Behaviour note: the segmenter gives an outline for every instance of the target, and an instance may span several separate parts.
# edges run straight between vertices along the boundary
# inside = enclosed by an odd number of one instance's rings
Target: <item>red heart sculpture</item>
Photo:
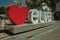
[[[9,18],[10,18],[10,19],[14,24],[19,25],[23,24],[28,16],[28,9],[25,7],[19,7],[15,5],[11,6],[10,6],[7,13]]]

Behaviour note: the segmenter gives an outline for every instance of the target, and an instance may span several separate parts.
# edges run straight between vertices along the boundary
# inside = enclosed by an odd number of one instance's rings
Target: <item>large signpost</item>
[[[16,5],[12,5],[8,7],[7,14],[8,18],[10,21],[11,22],[15,25],[5,25],[5,29],[15,34],[16,33],[27,31],[36,29],[37,28],[43,27],[46,26],[53,24],[52,20],[53,16],[52,18],[52,13],[50,12],[48,7],[46,6],[43,7],[43,11],[40,9],[39,11],[36,7],[36,9],[31,8],[33,9],[29,9],[27,6],[23,6],[23,4],[20,6]],[[4,4],[1,4],[0,6],[1,6],[6,3],[3,3],[3,1],[0,2]],[[31,23],[25,23],[26,19],[29,21],[26,21]],[[21,3],[22,3],[22,2],[21,1]],[[45,9],[46,9],[46,10],[45,11]]]
[[[7,12],[8,16],[13,23],[17,25],[21,25],[24,24],[25,21],[28,17],[28,21],[33,23],[34,24],[40,23],[51,22],[52,20],[52,13],[51,12],[47,12],[35,9],[31,9],[28,11],[29,10],[25,7],[23,7],[19,8],[18,6],[14,5],[10,7],[9,6],[8,13]]]

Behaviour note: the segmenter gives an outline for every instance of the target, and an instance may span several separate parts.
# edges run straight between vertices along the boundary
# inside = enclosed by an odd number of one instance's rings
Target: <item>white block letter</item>
[[[30,9],[29,12],[28,20],[33,23],[35,24],[39,22],[39,11],[35,9]]]

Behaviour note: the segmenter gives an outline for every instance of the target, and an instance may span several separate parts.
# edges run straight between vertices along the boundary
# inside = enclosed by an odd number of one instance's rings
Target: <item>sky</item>
[[[12,0],[0,0],[0,7],[10,2],[12,2]]]

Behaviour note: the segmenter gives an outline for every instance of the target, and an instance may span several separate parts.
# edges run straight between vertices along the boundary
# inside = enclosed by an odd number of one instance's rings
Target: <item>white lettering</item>
[[[39,20],[39,11],[35,9],[31,9],[30,11],[29,9],[29,16],[28,20],[33,23],[35,24],[39,22],[38,18]]]
[[[30,9],[29,12],[28,21],[31,22],[35,24],[41,22],[39,23],[51,22],[52,20],[52,13],[51,12],[41,11],[40,9],[40,11],[36,9]]]

